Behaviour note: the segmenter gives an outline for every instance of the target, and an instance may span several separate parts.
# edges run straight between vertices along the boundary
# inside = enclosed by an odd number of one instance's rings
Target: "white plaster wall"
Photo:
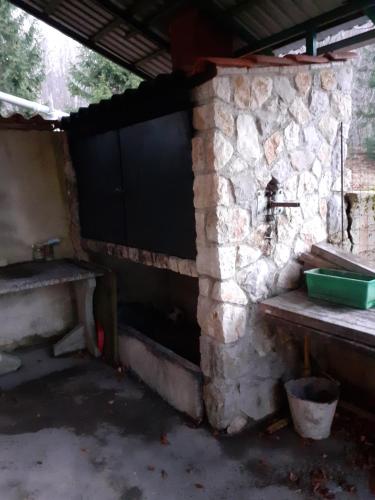
[[[55,249],[56,257],[63,257],[72,256],[72,247],[69,236],[69,228],[68,213],[63,194],[63,179],[59,172],[56,153],[59,138],[56,133],[45,131],[28,131],[0,130],[0,261],[5,260],[9,263],[32,260],[32,244],[54,237],[62,238],[61,244]]]
[[[0,296],[0,349],[11,350],[22,345],[28,345],[36,343],[40,343],[44,339],[54,335],[66,332],[74,326],[75,322],[75,309],[70,292],[68,284],[37,289],[14,294]]]
[[[73,251],[69,233],[69,223],[68,210],[64,192],[64,179],[62,173],[62,163],[61,134],[44,131],[28,131],[0,130],[0,261],[2,265],[32,260],[32,244],[54,237],[61,238],[61,244],[55,247],[55,257],[73,257]],[[66,332],[74,323],[75,310],[68,284],[13,294],[0,297],[0,347],[10,350],[20,345],[33,343],[49,336]]]

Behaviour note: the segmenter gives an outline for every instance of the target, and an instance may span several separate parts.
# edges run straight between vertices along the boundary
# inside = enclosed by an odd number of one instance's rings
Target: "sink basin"
[[[42,272],[44,267],[46,263],[42,262],[26,262],[22,263],[13,264],[0,268],[0,279],[6,280],[17,279],[29,278],[34,276]]]

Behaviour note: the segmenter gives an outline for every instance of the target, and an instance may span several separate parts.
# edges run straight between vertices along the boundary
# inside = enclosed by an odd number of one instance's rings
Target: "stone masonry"
[[[201,343],[202,368],[205,378],[204,397],[209,420],[215,428],[224,429],[249,419],[258,420],[275,411],[278,407],[280,381],[288,377],[293,369],[295,354],[291,342],[284,342],[269,329],[258,313],[257,304],[269,296],[297,287],[300,283],[301,270],[296,258],[314,243],[328,238],[335,242],[341,234],[340,174],[341,124],[345,143],[348,134],[351,112],[351,91],[352,69],[349,63],[263,68],[217,68],[217,76],[193,90],[195,134],[193,140],[194,200],[196,212],[197,247],[197,269],[199,280],[198,321],[202,330]],[[272,221],[266,217],[267,203],[264,190],[272,178],[278,181],[277,200],[300,201],[301,208],[276,209]],[[350,184],[350,177],[346,175],[346,189]]]

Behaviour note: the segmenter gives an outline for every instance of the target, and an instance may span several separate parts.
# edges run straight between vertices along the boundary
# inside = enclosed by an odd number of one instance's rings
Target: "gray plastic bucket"
[[[339,395],[339,384],[333,381],[324,378],[312,377],[307,377],[288,381],[285,386],[295,431],[303,437],[317,440],[329,437]]]

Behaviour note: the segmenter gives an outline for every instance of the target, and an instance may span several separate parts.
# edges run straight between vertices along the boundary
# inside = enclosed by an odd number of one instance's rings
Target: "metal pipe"
[[[60,118],[64,116],[69,116],[69,114],[60,110],[51,109],[50,107],[22,98],[9,94],[0,91],[0,100],[5,102],[41,113],[48,115],[52,119],[56,119]]]
[[[341,243],[343,247],[344,245],[344,162],[343,158],[344,154],[343,147],[343,123],[341,122],[340,130],[341,140],[341,163],[340,168],[341,166]]]

